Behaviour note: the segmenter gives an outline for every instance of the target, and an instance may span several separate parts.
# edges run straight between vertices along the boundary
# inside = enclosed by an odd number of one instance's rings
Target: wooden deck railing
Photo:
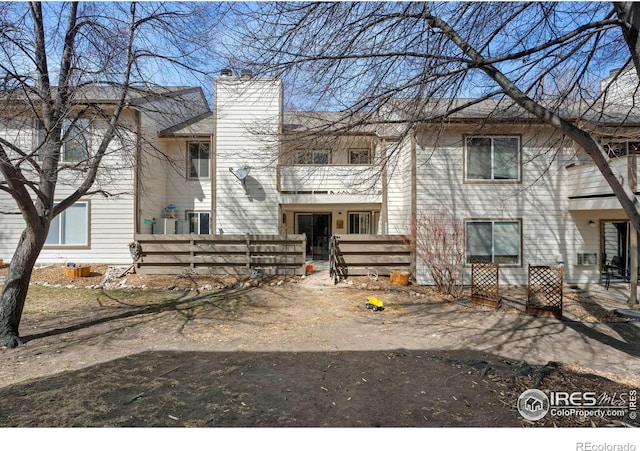
[[[353,275],[367,275],[373,273],[377,275],[390,275],[392,271],[399,270],[407,271],[415,277],[414,258],[406,236],[398,235],[364,235],[354,234],[352,235],[333,235],[331,243],[331,265],[332,275],[343,278]]]
[[[271,275],[305,275],[305,257],[306,235],[213,235],[179,234],[164,235],[156,234],[139,234],[134,237],[141,247],[140,257],[136,262],[136,272],[143,274],[178,274],[182,273],[205,274],[250,274],[255,270]]]

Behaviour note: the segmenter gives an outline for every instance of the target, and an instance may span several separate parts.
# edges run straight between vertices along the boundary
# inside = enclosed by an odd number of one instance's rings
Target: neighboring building
[[[159,142],[158,131],[193,115],[210,114],[210,109],[200,88],[161,88],[150,94],[131,92],[128,104],[121,116],[121,125],[103,160],[103,166],[91,191],[102,192],[87,196],[53,220],[47,240],[39,258],[38,263],[66,262],[123,263],[131,261],[127,243],[131,241],[136,231],[136,218],[142,206],[154,202],[161,208],[158,202],[146,187],[154,180],[153,175],[158,167],[165,167],[166,163],[158,154]],[[100,121],[79,120],[69,142],[63,147],[61,166],[82,168],[81,162],[97,147],[102,128]],[[9,263],[25,224],[12,198],[0,189],[0,243],[0,258]],[[25,149],[36,149],[40,133],[33,127],[34,121],[23,108],[16,116],[9,116],[6,105],[0,118],[0,136],[16,143]],[[115,101],[116,92],[106,88],[79,93],[85,99],[79,104],[99,104],[106,112]],[[76,189],[77,184],[72,171],[61,171],[55,196],[61,200]],[[28,165],[24,164],[24,170],[28,170]]]
[[[179,105],[192,105],[194,110],[181,109],[165,98],[141,101],[131,106],[131,114],[140,124],[138,136],[133,136],[136,164],[127,166],[111,189],[124,194],[109,199],[93,195],[68,211],[60,220],[75,224],[71,234],[83,243],[67,242],[61,235],[45,247],[40,262],[75,260],[111,263],[129,263],[127,244],[138,233],[262,234],[307,233],[307,258],[328,258],[330,236],[349,234],[409,234],[415,217],[444,209],[465,221],[468,259],[483,259],[501,263],[501,282],[513,284],[527,283],[527,264],[564,265],[567,283],[598,283],[602,265],[618,255],[627,269],[629,227],[621,207],[598,172],[573,142],[514,107],[486,100],[441,120],[441,112],[454,110],[464,99],[430,103],[426,110],[433,116],[407,129],[393,121],[346,128],[347,122],[358,122],[359,117],[342,118],[336,113],[284,112],[280,79],[258,79],[246,74],[240,77],[224,75],[215,79],[213,112],[209,112],[200,90],[176,90]],[[627,161],[635,168],[635,143],[640,141],[640,121],[613,109],[608,119],[593,130],[613,149],[612,167],[627,181]],[[19,216],[1,216],[0,257],[8,261],[21,229]],[[423,265],[417,261],[417,283],[430,283]],[[398,102],[394,116],[402,119],[402,106]],[[181,114],[164,115],[165,107]],[[9,205],[1,192],[0,205]],[[115,155],[110,165],[123,161]]]

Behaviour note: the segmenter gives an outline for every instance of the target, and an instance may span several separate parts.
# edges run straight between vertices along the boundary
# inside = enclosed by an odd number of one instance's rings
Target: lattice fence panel
[[[472,262],[471,289],[471,301],[497,308],[500,306],[499,286],[499,268],[498,264],[487,262]]]
[[[527,313],[536,314],[550,314],[554,316],[562,316],[563,292],[563,268],[559,267],[543,266],[530,266],[528,278]]]

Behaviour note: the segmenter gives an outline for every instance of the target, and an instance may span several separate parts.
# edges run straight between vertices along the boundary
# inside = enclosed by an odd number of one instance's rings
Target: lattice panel
[[[563,292],[563,270],[561,267],[541,266],[529,266],[529,277],[527,303],[527,310],[529,308],[562,312]]]
[[[487,300],[499,304],[499,268],[497,264],[489,262],[472,262],[471,293],[472,299],[476,299]]]

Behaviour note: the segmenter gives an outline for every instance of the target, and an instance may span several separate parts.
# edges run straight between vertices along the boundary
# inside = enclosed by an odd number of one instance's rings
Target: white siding
[[[188,152],[187,148],[188,142],[192,141],[196,142],[207,141],[206,139],[195,139],[191,140],[172,140],[166,143],[167,155],[171,158],[173,162],[166,174],[166,204],[173,204],[177,207],[176,211],[176,215],[178,219],[178,233],[188,233],[188,229],[186,224],[186,211],[193,211],[208,212],[212,214],[212,184],[211,177],[199,179],[189,179],[187,163],[188,159]]]
[[[522,183],[476,183],[464,181],[463,158],[463,135],[469,134],[470,128],[450,126],[443,132],[428,130],[419,136],[417,152],[417,215],[430,211],[447,210],[462,219],[517,219],[522,221],[522,267],[513,268],[503,267],[500,273],[502,283],[525,284],[527,280],[527,264],[565,264],[566,281],[583,282],[596,276],[597,268],[582,268],[576,266],[576,252],[595,252],[593,240],[594,230],[586,225],[578,227],[568,212],[568,204],[565,167],[572,153],[571,149],[564,149],[562,143],[546,128],[537,126],[519,127],[505,125],[501,127],[486,127],[481,134],[521,135],[522,155]],[[418,283],[430,283],[423,266],[418,260]]]
[[[411,228],[411,202],[412,188],[411,184],[413,175],[411,165],[411,144],[410,139],[406,139],[399,143],[388,143],[386,153],[388,158],[387,163],[387,199],[388,217],[386,233],[391,234],[405,234],[410,232]]]
[[[44,263],[61,263],[65,261],[96,263],[127,263],[131,261],[127,245],[132,240],[134,231],[134,179],[133,156],[130,142],[135,142],[135,135],[130,131],[124,139],[125,145],[118,139],[113,140],[103,161],[103,167],[98,176],[92,190],[103,190],[104,194],[94,194],[81,199],[89,203],[89,248],[67,248],[61,247],[53,248],[45,246],[37,262]],[[0,258],[10,261],[24,226],[24,222],[21,215],[0,215]],[[71,173],[62,172],[56,190],[56,201],[62,200],[76,189],[78,179]],[[8,195],[0,193],[0,209],[15,211],[15,205]],[[93,129],[95,136],[100,136],[100,129]],[[98,146],[98,140],[92,138],[92,146]],[[79,172],[77,176],[83,176],[85,172]]]
[[[215,81],[216,121],[216,214],[214,227],[218,233],[234,234],[239,233],[278,233],[278,224],[277,161],[279,153],[278,139],[281,125],[281,81],[276,79],[259,80],[230,77],[220,77]],[[245,165],[251,167],[250,175],[245,179],[245,186],[231,173],[230,168],[236,170]]]
[[[191,88],[170,93],[162,97],[148,97],[146,102],[138,102],[137,107],[140,112],[140,122],[142,137],[140,144],[140,152],[138,170],[138,228],[141,233],[150,233],[150,226],[144,223],[154,219],[161,219],[165,207],[172,202],[168,197],[174,187],[179,191],[183,190],[174,176],[176,165],[184,164],[184,156],[176,153],[175,149],[170,148],[171,144],[158,138],[158,132],[191,119],[209,111],[209,107],[200,90]],[[168,180],[173,180],[170,188]]]

